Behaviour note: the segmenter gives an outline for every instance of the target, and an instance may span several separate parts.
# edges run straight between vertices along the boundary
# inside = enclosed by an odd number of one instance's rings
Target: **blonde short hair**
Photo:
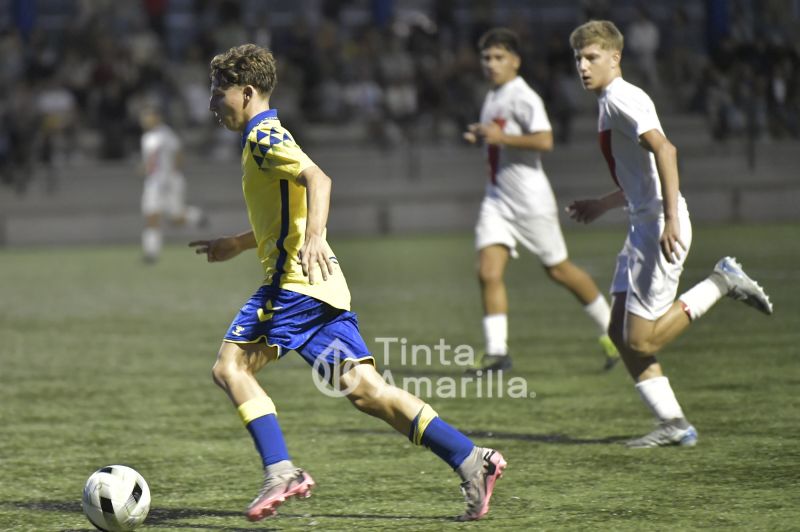
[[[606,20],[591,20],[576,28],[570,35],[570,44],[574,50],[578,50],[593,44],[598,44],[602,49],[607,50],[622,51],[624,43],[624,37],[620,31],[613,22]]]

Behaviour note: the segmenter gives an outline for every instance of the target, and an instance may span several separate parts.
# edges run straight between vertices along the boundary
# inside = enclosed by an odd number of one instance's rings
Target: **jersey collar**
[[[622,78],[621,76],[617,76],[602,90],[601,95],[606,95],[613,85],[621,83]]]
[[[522,78],[518,75],[513,78],[505,83],[497,87],[495,87],[491,90],[496,94],[499,94],[508,88],[516,84],[516,83]]]
[[[244,148],[248,137],[253,128],[254,128],[261,122],[266,119],[278,119],[278,114],[277,109],[269,109],[256,115],[248,121],[247,125],[243,132],[242,138],[241,140],[242,148]]]

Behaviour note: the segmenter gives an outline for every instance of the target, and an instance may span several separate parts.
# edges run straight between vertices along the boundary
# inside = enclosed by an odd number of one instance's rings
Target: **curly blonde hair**
[[[624,43],[624,37],[620,31],[613,22],[606,20],[591,20],[576,28],[571,34],[569,40],[572,48],[578,50],[593,44],[598,44],[602,49],[607,50],[622,51]]]
[[[270,94],[277,83],[276,61],[271,51],[253,44],[245,44],[231,48],[226,52],[215,56],[210,62],[210,79],[217,82],[220,87],[225,88],[235,85],[240,86],[252,85],[261,93]]]

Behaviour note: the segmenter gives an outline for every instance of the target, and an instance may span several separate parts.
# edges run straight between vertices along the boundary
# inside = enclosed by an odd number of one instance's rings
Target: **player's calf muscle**
[[[371,367],[370,370],[362,371],[368,375],[361,376],[357,375],[349,375],[351,381],[355,379],[355,387],[348,393],[347,397],[358,410],[383,420],[399,431],[405,434],[414,417],[424,404],[421,400],[405,391],[387,383]],[[343,376],[343,384],[347,386],[346,380]]]

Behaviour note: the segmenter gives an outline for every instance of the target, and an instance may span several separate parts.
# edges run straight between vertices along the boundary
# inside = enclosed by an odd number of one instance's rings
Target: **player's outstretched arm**
[[[513,148],[537,151],[542,152],[549,152],[553,150],[554,146],[554,141],[552,131],[540,131],[518,135],[511,135],[503,133],[495,123],[495,132],[497,136],[490,139],[487,135],[487,142],[491,144],[501,144]]]
[[[190,242],[189,246],[194,247],[197,254],[205,254],[208,262],[219,262],[228,260],[236,256],[246,250],[255,248],[257,244],[253,231],[249,231],[233,236],[222,237],[210,240],[199,240]]]
[[[492,122],[486,124],[476,123],[472,124],[468,127],[468,131],[463,134],[463,138],[471,143],[476,143],[479,141],[492,145],[501,145],[513,148],[530,150],[544,152],[553,151],[554,143],[552,131],[539,131],[518,135],[511,135],[505,133],[498,123]]]
[[[622,190],[617,190],[600,198],[573,201],[565,210],[571,218],[579,222],[587,224],[593,221],[609,210],[625,206],[626,200]]]
[[[333,275],[335,266],[331,260],[332,254],[325,238],[325,232],[329,210],[331,186],[331,179],[317,166],[311,166],[303,171],[298,177],[298,183],[306,187],[307,203],[307,221],[304,242],[299,252],[299,257],[304,276],[308,276],[310,284],[316,283],[315,266],[319,266],[319,270],[323,281],[328,280],[328,275]]]

